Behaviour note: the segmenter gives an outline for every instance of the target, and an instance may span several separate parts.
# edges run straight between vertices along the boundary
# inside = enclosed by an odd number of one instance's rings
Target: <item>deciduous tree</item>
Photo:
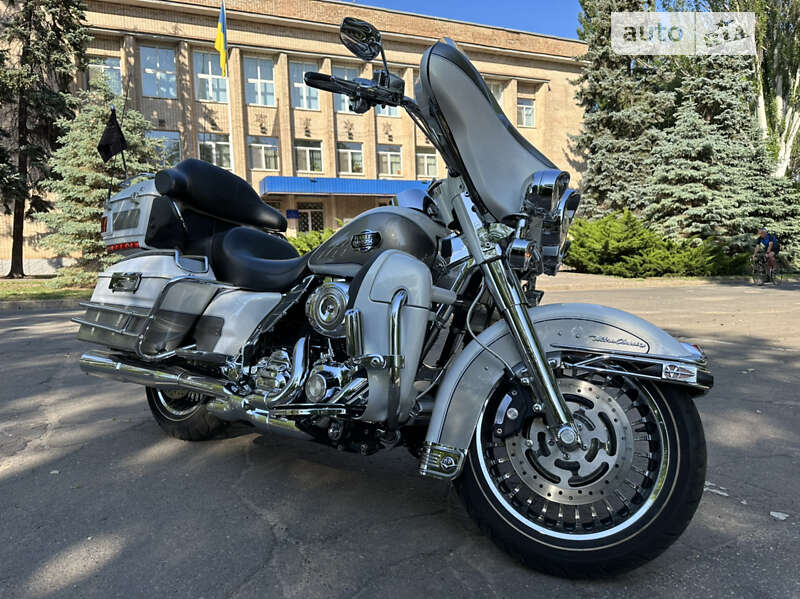
[[[84,51],[88,38],[84,24],[84,3],[80,0],[8,0],[0,26],[0,44],[7,53],[0,78],[4,89],[0,122],[6,123],[7,136],[0,140],[6,159],[0,190],[5,208],[13,210],[13,235],[10,277],[23,277],[23,238],[25,218],[31,213],[48,208],[39,183],[49,174],[49,159],[60,131],[57,124],[60,118],[71,113],[66,101],[66,91],[84,62]]]

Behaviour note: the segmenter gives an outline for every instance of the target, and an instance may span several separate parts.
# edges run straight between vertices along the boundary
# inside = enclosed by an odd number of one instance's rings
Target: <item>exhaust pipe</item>
[[[105,351],[92,351],[84,353],[79,360],[80,369],[93,376],[164,389],[177,389],[190,392],[194,392],[213,397],[206,405],[209,412],[222,419],[230,421],[242,420],[249,421],[258,428],[263,429],[300,432],[307,439],[306,434],[299,430],[291,420],[271,415],[266,402],[275,405],[275,400],[284,403],[293,398],[295,391],[301,388],[307,369],[307,339],[303,338],[296,344],[294,354],[302,362],[293,368],[292,377],[282,392],[271,398],[262,394],[239,395],[229,388],[230,382],[191,372],[176,366],[158,366],[154,364],[142,364]]]
[[[179,389],[209,395],[220,398],[227,398],[235,395],[226,389],[223,381],[211,377],[195,374],[178,367],[159,367],[155,365],[140,365],[135,362],[123,360],[109,352],[91,351],[82,355],[79,362],[80,368],[88,374],[105,378],[148,386],[166,389]]]

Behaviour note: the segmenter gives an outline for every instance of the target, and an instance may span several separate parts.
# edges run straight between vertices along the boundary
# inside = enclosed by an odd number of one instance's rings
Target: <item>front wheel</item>
[[[625,376],[588,380],[559,378],[559,385],[581,434],[581,446],[571,451],[561,451],[554,442],[542,415],[531,416],[518,433],[500,440],[494,422],[502,422],[504,400],[512,388],[501,383],[480,418],[458,486],[470,514],[480,526],[500,547],[532,568],[567,578],[599,577],[630,570],[656,557],[677,539],[692,518],[702,495],[706,466],[706,450],[702,424],[688,392],[674,386],[643,384]]]

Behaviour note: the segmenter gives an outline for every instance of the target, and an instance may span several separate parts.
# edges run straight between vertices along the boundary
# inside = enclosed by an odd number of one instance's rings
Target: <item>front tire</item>
[[[205,405],[206,397],[201,394],[182,391],[164,390],[147,386],[146,393],[149,407],[159,427],[172,437],[187,441],[202,441],[212,438],[222,431],[228,423],[217,418],[209,413]]]
[[[543,417],[534,415],[518,434],[502,440],[496,437],[493,423],[508,388],[499,387],[480,418],[458,486],[471,516],[496,544],[531,568],[567,578],[596,578],[630,570],[656,557],[674,542],[690,522],[702,496],[706,467],[706,449],[702,426],[694,404],[686,390],[667,385],[644,385],[626,377],[590,382],[574,379],[559,379],[559,385],[581,428],[583,447],[564,455],[549,439]]]

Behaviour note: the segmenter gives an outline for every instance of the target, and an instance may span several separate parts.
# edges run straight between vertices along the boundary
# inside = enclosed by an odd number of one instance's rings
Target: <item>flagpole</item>
[[[229,136],[230,166],[232,172],[236,173],[235,164],[235,155],[233,139],[232,96],[232,91],[230,81],[230,73],[228,61],[229,56],[228,49],[227,14],[224,0],[222,0],[218,27],[217,39],[215,43],[215,47],[220,53],[220,61],[222,64],[222,54],[224,51],[224,75],[226,80],[227,94],[227,108],[228,114]],[[219,41],[220,29],[222,33],[223,49],[221,49],[216,45]]]
[[[225,26],[226,31],[225,38],[226,70],[227,99],[228,109],[229,131],[230,156],[231,162],[231,168],[232,172],[236,173],[235,162],[234,154],[235,156],[234,143],[232,109],[232,90],[230,82],[229,54],[228,50],[227,35],[227,12],[224,17],[226,21]]]

